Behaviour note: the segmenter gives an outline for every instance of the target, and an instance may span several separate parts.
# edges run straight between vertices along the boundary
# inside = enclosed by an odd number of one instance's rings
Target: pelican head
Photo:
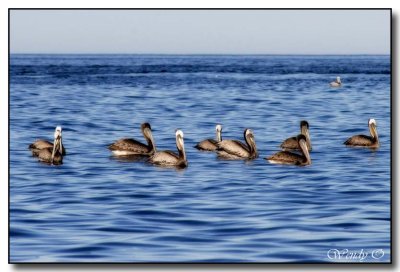
[[[151,135],[151,127],[149,123],[142,123],[141,126],[141,130],[143,134],[145,137]]]
[[[376,120],[374,119],[369,119],[368,121],[368,125],[371,126],[372,124],[376,126],[377,124],[376,125]]]
[[[300,128],[301,134],[303,134],[306,138],[307,142],[308,150],[311,151],[311,143],[309,131],[309,124],[306,120],[302,120],[300,123]]]
[[[62,154],[62,128],[59,126],[57,126],[55,130],[54,137],[53,148],[51,158],[51,164],[53,164],[55,155],[58,149],[58,151]]]
[[[300,127],[302,130],[303,127],[307,129],[309,129],[309,124],[306,120],[302,120],[300,123]]]
[[[54,133],[54,137],[55,139],[61,137],[62,137],[62,130],[61,126],[57,126]]]
[[[176,139],[178,147],[179,150],[179,148],[184,149],[184,143],[183,139],[184,135],[182,131],[178,129],[176,131]]]
[[[176,137],[178,137],[178,136],[183,139],[184,135],[182,131],[183,130],[177,129],[176,132]]]
[[[309,154],[309,151],[307,145],[307,140],[305,135],[301,134],[300,133],[297,137],[297,140],[300,148],[307,161],[307,164],[311,164],[311,158]]]
[[[176,139],[178,147],[178,149],[181,148],[183,149],[184,148],[184,144],[183,139],[184,135],[182,131],[178,129],[177,131],[176,129]]]
[[[148,144],[154,151],[155,153],[156,149],[155,143],[154,141],[150,124],[146,122],[147,123],[142,123],[141,126],[142,133],[144,137],[148,143]]]
[[[339,76],[337,76],[336,81],[337,83],[341,83],[341,80]]]
[[[221,133],[222,131],[222,126],[219,124],[217,124],[216,127],[216,137],[218,142],[222,141]]]
[[[176,142],[177,148],[179,152],[185,161],[186,161],[186,157],[184,145],[184,139],[183,141],[184,136],[183,132],[179,129],[177,129],[176,132]]]
[[[146,122],[147,123],[142,123],[141,126],[141,130],[147,129],[146,128],[151,130],[151,128],[150,124]]]
[[[371,136],[377,141],[379,142],[377,130],[377,124],[375,119],[369,119],[368,124]]]
[[[244,137],[249,147],[251,155],[253,158],[258,157],[258,152],[257,152],[255,140],[253,132],[251,129],[245,129],[244,133]]]
[[[51,159],[51,163],[53,164],[55,154],[57,151],[57,150],[61,153],[59,154],[63,154],[62,136],[62,128],[61,126],[57,126],[54,133],[54,138],[52,154]]]

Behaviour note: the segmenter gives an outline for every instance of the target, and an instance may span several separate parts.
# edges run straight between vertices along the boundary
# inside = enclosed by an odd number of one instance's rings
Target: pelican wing
[[[211,151],[215,151],[217,148],[217,141],[213,139],[207,139],[198,143],[198,144],[194,147],[200,150]]]
[[[139,154],[147,153],[150,152],[149,148],[148,146],[133,139],[121,139],[110,145],[107,147],[111,150],[126,151],[135,152]]]
[[[299,149],[299,147],[298,142],[296,137],[290,137],[283,141],[280,147],[285,150],[286,149],[290,150]]]
[[[30,145],[29,144],[29,149],[31,149],[33,154],[33,155],[37,156],[38,152],[38,151],[49,148],[53,148],[53,143],[52,143],[48,141],[42,140],[38,140],[36,141]],[[62,154],[63,156],[66,155],[66,151],[64,147],[64,145],[62,145]]]
[[[179,160],[179,156],[173,152],[168,150],[164,151],[162,151],[154,153],[149,159],[149,162],[156,164],[165,165],[175,165]]]
[[[358,146],[369,146],[373,144],[374,142],[373,138],[369,136],[363,135],[356,135],[351,137],[344,142],[345,145]]]
[[[47,148],[51,148],[53,147],[53,143],[52,143],[48,141],[42,140],[38,140],[33,143],[29,145],[29,149],[38,149],[38,150]]]
[[[250,153],[247,146],[241,142],[236,140],[224,140],[218,143],[217,142],[218,149],[216,150],[221,151],[223,151],[226,153],[239,157],[249,157]],[[220,155],[224,154],[222,153],[224,152],[220,152]]]
[[[237,156],[226,152],[222,150],[217,150],[217,154],[219,158],[222,158],[226,160],[235,160],[242,159],[242,157]]]
[[[271,161],[275,163],[288,164],[301,164],[304,159],[305,158],[301,155],[294,153],[286,151],[280,151],[266,158],[269,161]]]

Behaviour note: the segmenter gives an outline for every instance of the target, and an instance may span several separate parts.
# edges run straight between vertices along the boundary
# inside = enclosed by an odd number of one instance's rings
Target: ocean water
[[[391,160],[390,99],[390,56],[175,56],[153,55],[10,55],[10,262],[21,262],[389,262],[391,258],[390,169]],[[143,161],[136,162],[114,158],[106,147],[119,138],[130,137],[143,141],[139,125],[146,121],[151,123],[157,148],[175,150],[175,128],[183,129],[189,167],[183,170],[168,169],[150,165]],[[217,159],[214,153],[200,152],[192,147],[202,139],[215,137],[216,123],[223,125],[222,138],[243,140],[243,129],[253,129],[260,157],[253,161],[226,161]],[[264,158],[278,151],[281,141],[299,133],[299,121],[308,119],[313,147],[311,167],[300,167],[269,164]],[[68,153],[62,166],[51,166],[38,162],[28,150],[28,145],[38,138],[51,139],[56,125],[63,126],[63,141]],[[368,134],[368,118],[376,118],[381,145],[378,150],[347,148],[342,143],[354,134]],[[328,83],[341,75],[343,88],[330,88]]]

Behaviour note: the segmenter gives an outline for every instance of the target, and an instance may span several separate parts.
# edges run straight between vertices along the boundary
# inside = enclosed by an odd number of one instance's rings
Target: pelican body
[[[198,143],[195,147],[196,148],[203,151],[214,151],[218,148],[217,143],[222,141],[221,133],[222,131],[222,126],[218,124],[216,127],[216,140],[212,139],[207,139],[202,141]]]
[[[269,157],[265,158],[267,160],[271,163],[278,164],[285,164],[303,166],[307,165],[311,165],[311,158],[308,150],[306,137],[302,134],[299,134],[296,138],[298,142],[298,144],[300,148],[301,154],[294,153],[287,151],[281,151],[274,154]]]
[[[149,123],[142,123],[141,126],[141,130],[143,135],[147,142],[147,145],[140,142],[134,139],[123,138],[108,146],[108,150],[109,148],[115,156],[128,156],[135,155],[150,156],[156,152],[156,148],[154,140],[152,134],[151,127]]]
[[[52,149],[54,146],[54,142],[52,143],[48,141],[44,140],[36,140],[35,142],[29,145],[29,149],[34,153],[35,152],[36,153],[41,150],[45,149],[50,148]],[[59,135],[60,139],[60,148],[62,149],[61,153],[64,157],[66,154],[66,150],[63,145],[62,142],[62,128],[61,126],[57,126],[55,130],[54,137],[56,137],[56,135]]]
[[[332,87],[340,87],[342,84],[340,77],[337,77],[335,81],[331,82],[330,85]]]
[[[62,143],[62,128],[58,125],[55,130],[54,137],[54,141],[53,143],[43,140],[38,140],[33,143],[28,147],[32,151],[32,155],[38,157],[39,161],[45,162],[51,164],[57,165],[62,164],[63,157],[66,153],[65,149]]]
[[[184,135],[182,131],[177,129],[176,134],[176,144],[178,152],[178,154],[174,153],[174,152],[169,150],[156,152],[148,159],[148,162],[156,165],[163,166],[170,166],[175,167],[184,168],[188,166],[184,145],[184,141],[183,139]]]
[[[236,140],[223,140],[217,143],[218,148],[217,149],[217,154],[220,158],[236,160],[241,159],[254,159],[258,157],[258,154],[254,137],[254,135],[251,129],[244,129],[244,137],[246,144]]]
[[[279,146],[284,150],[286,151],[295,150],[300,150],[298,143],[296,135],[295,137],[291,137],[282,142],[283,143]],[[300,123],[300,133],[304,135],[306,138],[307,146],[309,151],[312,151],[312,147],[310,139],[309,130],[309,124],[307,121],[303,120]]]
[[[375,119],[369,119],[368,123],[370,134],[372,136],[362,135],[356,135],[351,137],[344,142],[345,145],[349,146],[360,147],[375,148],[379,148],[380,144],[378,135],[377,130],[377,125]]]

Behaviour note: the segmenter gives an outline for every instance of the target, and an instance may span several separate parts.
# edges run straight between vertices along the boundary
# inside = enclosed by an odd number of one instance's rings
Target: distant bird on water
[[[332,87],[341,87],[342,85],[342,83],[340,77],[338,76],[335,81],[331,82],[330,85]]]
[[[295,137],[291,137],[282,142],[283,143],[279,146],[284,150],[299,150],[300,148],[298,144],[297,137],[296,135]],[[307,146],[309,151],[313,150],[312,149],[312,147],[310,139],[309,128],[309,124],[307,121],[303,120],[300,123],[300,133],[304,135],[306,138]]]
[[[141,130],[143,135],[147,142],[147,145],[140,142],[134,139],[123,138],[108,146],[108,150],[109,148],[115,156],[130,156],[135,155],[150,156],[156,152],[156,148],[152,133],[151,127],[149,123],[142,123],[141,126]]]
[[[217,143],[222,141],[221,133],[222,131],[222,127],[219,123],[217,126],[216,124],[216,139],[206,139],[198,143],[195,147],[196,148],[203,151],[215,151],[218,147],[217,148]]]
[[[217,143],[218,148],[217,149],[217,154],[220,158],[236,160],[239,159],[254,159],[258,157],[258,154],[255,141],[254,135],[251,129],[244,129],[244,135],[245,143],[235,140],[223,140]]]
[[[66,155],[66,151],[62,143],[62,130],[61,126],[57,126],[54,133],[54,139],[53,143],[45,140],[38,140],[33,143],[28,147],[32,151],[32,155],[38,157],[39,161],[45,162],[51,164],[57,165],[62,164],[63,156]]]
[[[181,130],[176,130],[176,145],[178,152],[178,154],[174,153],[174,152],[169,150],[163,151],[158,151],[153,154],[148,160],[148,162],[156,165],[163,166],[170,166],[180,168],[184,168],[188,166],[185,150],[183,137],[185,136]]]
[[[377,131],[377,124],[375,120],[376,119],[370,119],[369,118],[368,123],[370,134],[372,136],[362,135],[356,135],[351,137],[344,142],[344,144],[348,146],[361,147],[374,148],[378,148],[380,145],[379,139]]]
[[[267,160],[271,163],[276,164],[285,164],[296,165],[300,166],[311,165],[311,159],[307,145],[307,141],[305,136],[303,134],[299,134],[296,138],[302,154],[293,153],[288,151],[281,151],[276,153],[269,157],[265,158]]]

